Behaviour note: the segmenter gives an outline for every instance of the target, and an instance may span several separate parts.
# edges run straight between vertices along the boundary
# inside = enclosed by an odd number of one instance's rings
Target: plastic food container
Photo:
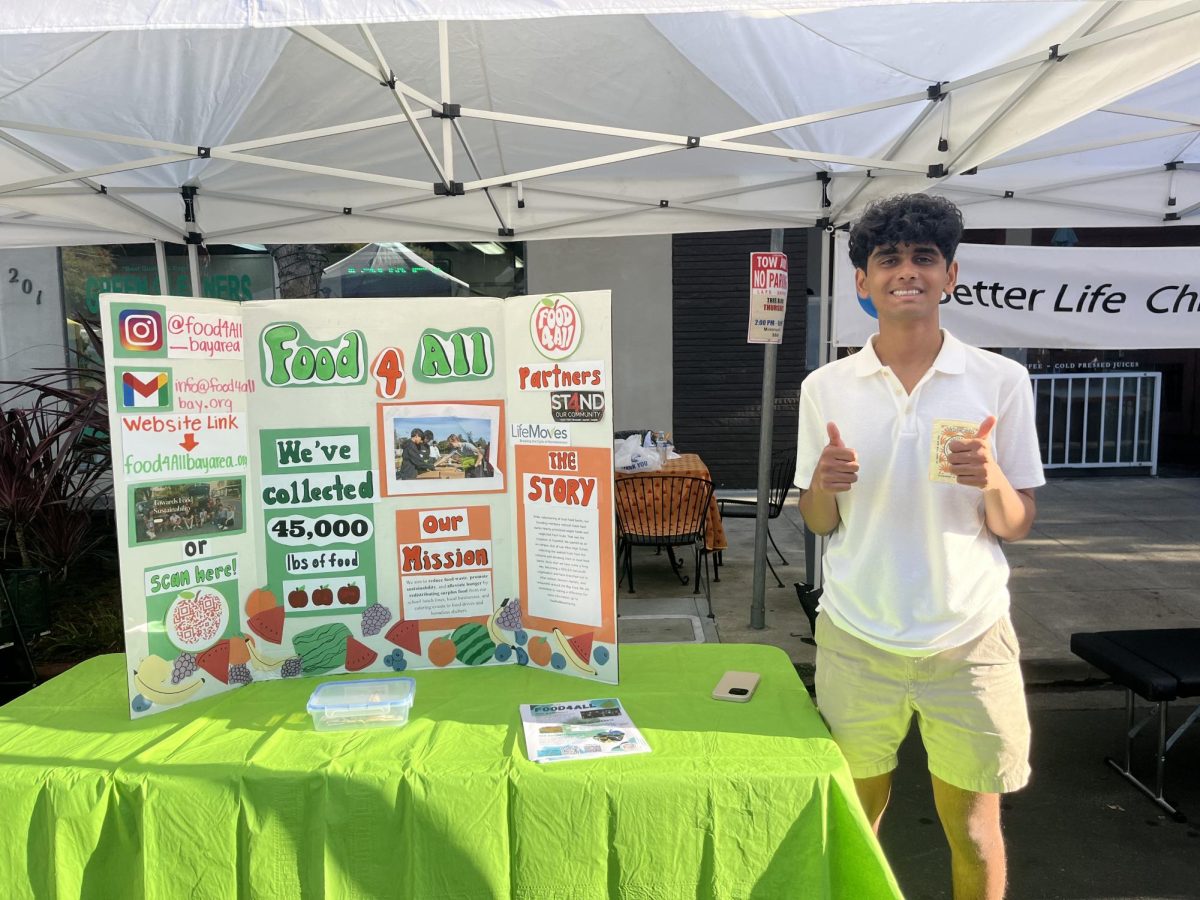
[[[407,723],[415,694],[415,680],[409,677],[394,677],[378,679],[321,683],[313,692],[306,706],[317,731],[403,726]]]

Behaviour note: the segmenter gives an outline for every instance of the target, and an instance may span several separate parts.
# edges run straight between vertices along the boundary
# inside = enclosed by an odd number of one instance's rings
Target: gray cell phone
[[[713,699],[737,702],[748,702],[752,697],[760,680],[760,676],[756,673],[732,671],[728,671],[722,677],[713,691],[712,695]]]

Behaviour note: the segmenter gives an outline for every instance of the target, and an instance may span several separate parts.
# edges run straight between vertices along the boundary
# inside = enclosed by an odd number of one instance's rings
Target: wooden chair
[[[768,502],[768,520],[774,520],[782,513],[789,493],[793,485],[796,465],[796,452],[794,449],[777,455],[772,464]],[[730,498],[718,498],[718,505],[722,518],[755,518],[757,514],[757,500]],[[785,566],[789,564],[779,549],[772,535],[768,524],[768,537],[772,546],[781,559],[781,564]],[[775,571],[768,554],[767,563],[779,587],[785,586]],[[719,566],[722,560],[719,554],[715,563]]]
[[[615,484],[615,501],[618,530],[618,563],[621,573],[619,581],[628,575],[630,593],[634,592],[632,561],[632,551],[634,546],[651,546],[666,549],[675,573],[682,584],[688,584],[688,575],[681,573],[682,563],[675,557],[674,548],[691,546],[694,559],[695,593],[699,592],[701,581],[701,556],[708,552],[705,545],[707,511],[713,494],[713,484],[710,480],[684,475],[650,474],[618,479]],[[713,617],[707,568],[705,564],[703,583],[709,618]]]

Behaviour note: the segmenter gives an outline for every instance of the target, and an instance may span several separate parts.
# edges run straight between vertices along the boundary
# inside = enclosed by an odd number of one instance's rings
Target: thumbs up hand
[[[838,493],[848,491],[858,478],[859,465],[856,452],[846,446],[835,423],[829,422],[827,426],[828,443],[823,449],[814,472],[811,488],[827,493]]]
[[[977,487],[984,491],[998,488],[1006,482],[993,456],[990,441],[990,436],[997,422],[996,416],[988,416],[980,425],[973,437],[951,440],[947,447],[947,460],[951,474],[955,475],[959,484]]]

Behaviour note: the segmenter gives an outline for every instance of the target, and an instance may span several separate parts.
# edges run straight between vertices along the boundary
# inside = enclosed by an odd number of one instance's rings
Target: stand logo
[[[124,410],[154,410],[159,411],[170,410],[172,405],[170,375],[168,371],[148,369],[118,369],[116,373],[119,380],[119,409]]]
[[[552,419],[557,422],[602,422],[606,405],[604,392],[591,391],[566,391],[564,392],[551,392],[550,399]]]
[[[582,333],[582,320],[577,308],[567,296],[558,294],[543,297],[534,308],[530,320],[531,338],[541,354],[549,359],[560,360],[571,356],[578,348]]]

